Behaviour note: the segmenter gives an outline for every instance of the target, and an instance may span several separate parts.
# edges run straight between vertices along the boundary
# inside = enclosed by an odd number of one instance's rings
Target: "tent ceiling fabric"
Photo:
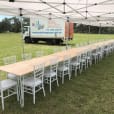
[[[114,27],[114,0],[13,0],[16,2],[9,2],[9,0],[0,0],[0,14],[2,15],[6,15],[19,16],[19,9],[22,8],[22,12],[23,16],[27,17],[32,16],[36,16],[40,15],[45,17],[48,18],[60,18],[66,20],[68,16],[72,21],[73,21],[77,23],[88,24],[86,25],[103,26],[110,26]]]

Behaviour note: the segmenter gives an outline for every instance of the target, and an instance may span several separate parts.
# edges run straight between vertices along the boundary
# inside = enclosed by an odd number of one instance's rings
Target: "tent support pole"
[[[19,15],[21,26],[21,32],[22,44],[22,54],[26,53],[25,52],[24,42],[23,35],[23,17],[21,16],[23,16],[22,12],[22,8],[19,8]]]
[[[101,24],[100,22],[99,30],[99,34],[101,34]]]
[[[66,51],[68,48],[68,40],[70,37],[70,28],[69,21],[69,17],[67,17],[67,28],[68,32],[66,38]]]
[[[89,24],[89,34],[91,31],[91,26]]]

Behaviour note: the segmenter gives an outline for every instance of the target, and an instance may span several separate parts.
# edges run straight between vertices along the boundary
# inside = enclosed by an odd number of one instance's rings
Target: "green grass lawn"
[[[16,96],[12,97],[9,98],[5,100],[5,110],[3,113],[1,110],[1,101],[0,104],[0,114],[114,114],[114,54],[113,54],[108,57],[106,57],[98,64],[94,65],[90,68],[83,72],[82,74],[75,77],[72,74],[72,78],[70,81],[66,78],[65,82],[62,86],[61,81],[59,79],[60,85],[61,86],[57,87],[55,82],[52,87],[52,92],[50,95],[48,85],[45,87],[46,93],[46,97],[43,97],[42,91],[37,94],[36,95],[36,103],[34,106],[32,103],[32,96],[27,94],[25,94],[25,108],[21,109],[19,104],[16,100]],[[16,55],[17,56],[19,61],[21,60],[22,46],[22,41],[20,37],[20,34],[8,33],[6,34],[0,34],[0,65],[4,64],[3,63],[2,61],[3,57],[12,55]],[[75,34],[74,40],[69,42],[69,44],[73,46],[77,43],[103,39],[105,39],[114,38],[114,35],[100,35],[92,34],[94,35],[88,34]],[[25,48],[25,52],[30,52],[33,54],[33,58],[35,56],[35,52],[39,50],[44,50],[45,54],[49,54],[53,52],[53,48],[61,48],[65,46],[54,46],[42,44],[26,44],[24,46]]]
[[[44,43],[45,44],[24,44],[22,39],[21,38],[21,34],[17,33],[8,33],[4,34],[5,33],[1,34],[0,35],[0,65],[4,64],[3,63],[3,57],[5,57],[15,55],[17,56],[17,60],[20,61],[21,59],[21,55],[23,52],[23,46],[24,48],[25,53],[30,53],[28,52],[32,53],[33,57],[35,57],[35,52],[41,50],[43,50],[45,53],[45,55],[52,53],[53,53],[53,49],[55,48],[59,48],[60,49],[66,46],[64,45],[60,46],[48,45]],[[114,40],[114,35],[104,35],[88,34],[74,34],[74,39],[68,43],[70,44],[68,45],[75,46],[75,44],[83,42],[93,41],[98,40],[107,39],[111,39],[113,38]]]

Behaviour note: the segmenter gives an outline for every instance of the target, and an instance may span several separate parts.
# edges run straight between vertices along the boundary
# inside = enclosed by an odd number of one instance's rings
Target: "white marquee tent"
[[[13,2],[9,2],[9,0],[0,0],[0,15],[4,15],[19,16],[21,12],[21,14],[25,17],[33,16],[37,16],[40,15],[49,18],[61,18],[66,20],[68,16],[73,22],[77,23],[88,24],[86,25],[100,26],[104,27],[107,26],[114,27],[114,0],[14,0]]]

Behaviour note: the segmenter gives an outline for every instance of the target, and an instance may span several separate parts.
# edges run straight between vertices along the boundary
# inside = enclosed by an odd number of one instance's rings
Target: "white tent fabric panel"
[[[99,22],[101,26],[114,26],[114,0],[13,0],[16,2],[9,2],[9,0],[0,0],[0,14],[3,15],[3,14],[6,15],[19,16],[19,9],[22,8],[22,12],[23,16],[28,17],[33,16],[37,16],[39,15],[48,18],[51,16],[52,20],[54,18],[61,18],[66,20],[68,16],[69,17],[71,18],[69,19],[77,23],[84,23],[88,25],[89,24],[99,26]]]

